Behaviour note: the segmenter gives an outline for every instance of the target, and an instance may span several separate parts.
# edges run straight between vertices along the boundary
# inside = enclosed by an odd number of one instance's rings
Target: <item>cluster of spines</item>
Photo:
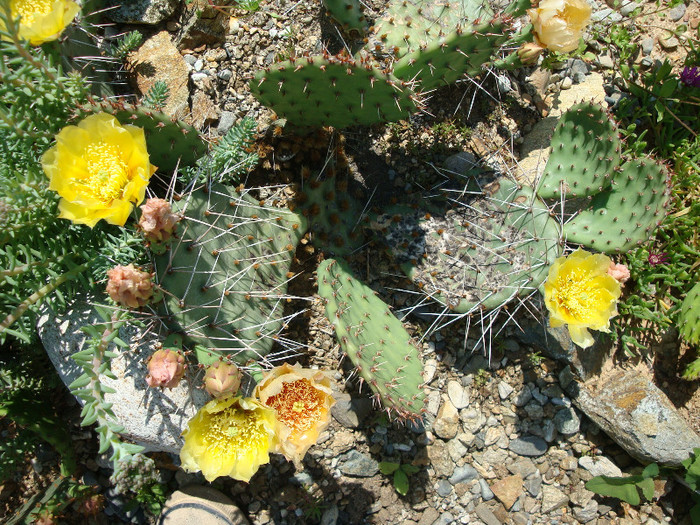
[[[386,304],[378,298],[370,288],[355,278],[347,264],[341,260],[329,259],[322,262],[317,271],[319,295],[324,299],[327,317],[335,327],[336,335],[343,351],[348,355],[361,379],[369,385],[374,393],[374,399],[391,415],[407,420],[420,418],[425,411],[421,360],[417,347],[399,320],[391,312]]]
[[[285,208],[276,207],[255,199],[249,193],[240,193],[217,185],[196,190],[176,203],[175,211],[183,214],[183,219],[178,226],[178,237],[172,244],[170,251],[154,259],[159,284],[164,289],[163,318],[170,329],[184,333],[191,344],[200,345],[208,350],[198,352],[199,362],[219,359],[223,354],[239,364],[260,360],[270,351],[283,325],[283,308],[287,298],[287,283],[295,276],[289,272],[298,242],[306,229],[306,220]]]

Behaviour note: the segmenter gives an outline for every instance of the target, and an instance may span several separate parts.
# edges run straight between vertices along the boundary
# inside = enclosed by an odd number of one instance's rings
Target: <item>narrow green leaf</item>
[[[409,482],[408,478],[406,474],[402,469],[399,469],[394,472],[394,480],[393,478],[395,488],[398,493],[404,496],[408,493],[409,486]]]

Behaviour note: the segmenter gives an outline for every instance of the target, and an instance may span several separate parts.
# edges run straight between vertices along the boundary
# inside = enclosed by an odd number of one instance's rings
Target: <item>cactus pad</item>
[[[422,388],[423,380],[421,375],[422,365],[417,348],[399,320],[391,312],[388,306],[376,296],[372,290],[355,278],[345,262],[328,258],[318,268],[318,293],[325,300],[327,317],[335,327],[336,335],[341,347],[355,365],[357,372],[375,393],[375,399],[379,401],[388,413],[404,419],[417,419],[424,413],[424,394]]]
[[[543,174],[538,185],[537,192],[540,197],[546,199],[553,198],[560,199],[563,187],[566,197],[586,197],[600,192],[609,187],[611,176],[620,163],[620,141],[616,127],[602,108],[598,104],[582,103],[574,106],[562,115],[552,137],[552,150]]]
[[[691,344],[700,344],[700,283],[697,283],[687,294],[681,306],[679,317],[679,330],[682,337]]]
[[[363,37],[369,29],[369,25],[367,20],[363,13],[361,1],[357,0],[322,0],[328,15],[349,35]]]
[[[612,188],[595,195],[588,207],[564,225],[564,234],[567,240],[607,253],[627,250],[649,239],[655,229],[665,217],[666,209],[670,202],[669,176],[665,168],[647,159],[639,159],[625,163],[619,173],[615,174]]]
[[[505,178],[500,178],[485,186],[482,194],[470,200],[466,200],[439,216],[417,209],[396,208],[370,222],[373,229],[380,230],[390,250],[408,276],[430,297],[438,301],[457,313],[470,313],[478,308],[493,309],[500,307],[516,296],[533,292],[547,276],[548,267],[560,253],[558,223],[550,217],[548,208],[538,200],[531,190]]]
[[[282,311],[288,282],[292,276],[288,274],[298,241],[306,229],[306,220],[285,208],[274,207],[254,199],[249,193],[238,193],[223,186],[196,189],[174,204],[174,212],[184,214],[178,228],[178,236],[167,253],[155,258],[156,275],[165,297],[163,304],[165,323],[171,330],[183,333],[191,343],[205,346],[209,352],[197,352],[201,363],[208,364],[225,354],[238,364],[260,359],[269,352],[283,324]]]
[[[409,83],[403,82],[373,63],[368,55],[360,54],[357,59],[343,54],[335,56],[327,55],[299,58],[277,64],[266,70],[257,73],[250,83],[251,90],[258,99],[292,124],[301,127],[331,126],[341,128],[353,125],[367,125],[406,118],[419,108],[420,104]]]
[[[150,161],[161,173],[172,174],[178,167],[193,166],[197,160],[207,152],[207,145],[195,128],[169,116],[164,113],[146,108],[136,108],[130,105],[117,102],[102,101],[79,108],[79,114],[85,115],[90,113],[105,112],[114,115],[121,124],[130,124],[144,129]]]

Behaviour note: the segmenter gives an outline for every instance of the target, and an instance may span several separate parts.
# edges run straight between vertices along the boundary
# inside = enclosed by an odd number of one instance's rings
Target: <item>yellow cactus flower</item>
[[[277,423],[274,410],[266,407],[252,398],[228,397],[210,401],[189,421],[188,428],[183,434],[185,442],[180,452],[182,468],[189,472],[201,471],[206,479],[211,482],[220,476],[228,476],[235,479],[248,482],[261,465],[269,462],[269,453],[276,447],[277,441],[275,434]]]
[[[553,51],[566,52],[572,51],[578,47],[579,40],[590,19],[592,10],[586,0],[542,0],[537,8],[527,10],[532,22],[537,42]]]
[[[288,460],[294,461],[295,465],[299,466],[308,449],[317,441],[320,435],[330,424],[331,416],[330,409],[334,402],[328,375],[322,371],[302,368],[299,364],[293,366],[286,363],[265,374],[254,390],[254,395],[263,404],[275,410],[279,424],[277,432],[279,440],[276,452],[282,453]]]
[[[130,125],[121,125],[113,115],[98,113],[87,117],[76,126],[67,126],[58,133],[55,144],[42,156],[42,166],[50,181],[49,188],[57,192],[62,198],[59,203],[60,217],[92,227],[100,220],[105,219],[108,223],[123,226],[134,205],[143,202],[148,181],[156,168],[150,164],[143,129]]]
[[[602,254],[593,254],[579,248],[567,257],[559,257],[551,267],[544,286],[545,296],[545,304],[550,314],[550,326],[555,327],[567,325],[573,342],[583,348],[589,347],[595,342],[588,330],[609,331],[609,320],[617,314],[617,302],[621,294],[621,284],[607,272],[611,264],[611,259]]]
[[[72,0],[9,0],[10,13],[14,19],[19,18],[18,36],[32,45],[39,45],[45,42],[56,40],[67,26],[71,23],[80,10],[80,6]],[[5,24],[0,21],[0,30],[6,31]]]

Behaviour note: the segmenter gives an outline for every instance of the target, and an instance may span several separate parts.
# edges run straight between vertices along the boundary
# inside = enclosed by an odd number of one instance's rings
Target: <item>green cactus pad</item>
[[[237,192],[216,184],[209,189],[205,187],[193,191],[174,204],[174,212],[184,214],[178,226],[178,236],[167,253],[155,258],[156,277],[164,291],[163,312],[165,323],[171,330],[185,335],[189,342],[207,348],[206,352],[198,351],[201,364],[209,364],[223,354],[239,364],[258,360],[269,352],[283,324],[283,308],[291,264],[298,242],[306,228],[306,219],[284,208],[274,207],[256,200],[250,194]]]
[[[325,301],[327,317],[334,326],[337,338],[343,351],[347,353],[361,378],[368,383],[375,393],[375,397],[389,414],[405,419],[419,419],[424,411],[424,394],[422,388],[422,365],[417,347],[398,319],[391,312],[388,306],[376,296],[372,290],[354,277],[347,264],[340,260],[329,259],[322,262],[318,269],[318,293]]]
[[[625,251],[648,240],[664,218],[670,201],[669,176],[665,168],[647,159],[636,159],[624,164],[619,172],[614,175],[613,187],[594,196],[589,206],[564,225],[564,234],[567,241],[577,243],[607,253]]]
[[[552,150],[537,189],[538,196],[545,199],[553,198],[560,199],[563,187],[567,198],[578,197],[586,197],[600,192],[609,187],[612,174],[620,164],[620,142],[616,126],[598,104],[582,103],[574,106],[562,115],[552,137]]]
[[[369,28],[368,22],[363,13],[362,5],[359,0],[322,0],[328,14],[348,35],[362,37],[366,34]]]
[[[549,266],[560,253],[558,222],[551,217],[548,208],[540,202],[531,190],[505,178],[500,178],[484,187],[483,194],[463,202],[440,215],[428,213],[424,210],[396,207],[371,221],[371,227],[379,231],[390,251],[406,273],[424,293],[458,313],[468,313],[481,309],[495,309],[505,304],[515,297],[526,295],[536,290],[546,278]]]
[[[508,38],[505,25],[501,19],[493,19],[485,23],[475,24],[462,28],[433,40],[430,44],[416,51],[406,54],[395,64],[394,73],[399,78],[416,80],[423,90],[430,90],[440,86],[451,84],[467,75],[475,75],[481,72],[483,65],[488,62]]]
[[[208,146],[195,128],[163,113],[145,108],[137,108],[127,104],[104,101],[80,107],[78,112],[83,116],[92,113],[105,112],[114,115],[121,124],[130,124],[144,129],[150,163],[158,167],[158,171],[167,174],[172,174],[178,167],[193,166],[197,160],[207,152]]]
[[[386,71],[377,67],[366,54],[356,59],[342,54],[335,56],[328,55],[313,57],[306,57],[280,63],[258,73],[251,81],[251,91],[261,102],[274,110],[278,115],[286,118],[290,124],[301,127],[331,126],[341,128],[353,125],[366,125],[403,119],[418,109],[420,103],[408,84],[398,79]]]
[[[694,344],[700,343],[700,283],[697,283],[687,294],[681,306],[679,317],[679,327],[680,335],[688,342]]]
[[[373,52],[381,56],[388,55],[398,59],[409,53],[415,52],[426,48],[446,35],[454,33],[458,28],[472,21],[491,18],[493,14],[487,3],[477,0],[463,0],[451,3],[427,2],[420,0],[394,0],[389,3],[383,16],[379,18],[371,30],[369,45]]]
[[[328,254],[343,256],[353,252],[363,245],[365,240],[362,229],[357,223],[363,212],[361,203],[347,193],[347,184],[343,181],[337,181],[333,173],[335,169],[327,169],[327,176],[325,180],[306,180],[298,198],[299,210],[307,219],[313,245]]]

